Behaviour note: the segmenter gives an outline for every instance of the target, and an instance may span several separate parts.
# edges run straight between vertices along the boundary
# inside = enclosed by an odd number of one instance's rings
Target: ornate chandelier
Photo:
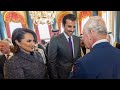
[[[45,24],[45,23],[49,24],[53,24],[54,22],[55,15],[55,11],[29,11],[29,13],[31,17],[31,18],[33,21],[33,23],[38,24]]]

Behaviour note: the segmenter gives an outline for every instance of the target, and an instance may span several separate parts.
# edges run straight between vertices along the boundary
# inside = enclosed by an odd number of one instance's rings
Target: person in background
[[[52,32],[52,38],[54,36],[58,36],[60,34],[60,30],[58,29],[53,29]]]
[[[4,74],[3,69],[6,58],[5,55],[0,52],[0,79],[4,79]]]
[[[73,79],[120,79],[120,50],[116,48],[115,48],[111,45],[110,44],[106,38],[108,31],[107,33],[107,28],[105,23],[102,17],[98,16],[92,16],[85,24],[83,28],[83,38],[84,44],[85,44],[87,48],[91,49],[91,51],[81,58],[80,58],[74,63],[73,70],[70,75],[70,78]]]
[[[0,42],[0,51],[4,54],[6,58],[10,55],[11,50],[10,49],[10,45],[8,41],[3,40],[1,41]]]
[[[80,43],[84,56],[86,53],[86,48],[82,38],[83,35],[81,33],[80,40],[81,40]]]
[[[114,46],[114,39],[112,33],[113,32],[109,32],[107,35],[107,37],[106,37],[108,41],[109,41],[112,46]]]
[[[4,74],[3,70],[4,64],[7,59],[7,55],[9,54],[10,50],[10,46],[8,42],[6,41],[1,40],[0,43],[0,79],[4,79]]]
[[[5,40],[4,38],[4,41],[8,41],[10,46],[13,46],[12,41],[10,38],[6,38]]]
[[[60,30],[58,29],[53,29],[52,32],[52,37],[51,38],[55,36],[58,36],[60,34]],[[46,53],[48,57],[48,51],[49,41],[46,46]]]
[[[77,59],[81,57],[80,39],[80,38],[74,35],[73,34],[75,30],[76,22],[76,16],[72,14],[68,14],[64,16],[62,21],[62,25],[64,29],[64,32],[62,33],[57,36],[52,37],[49,44],[48,49],[48,70],[50,79],[66,79],[68,78],[73,65],[76,60]]]
[[[44,61],[46,62],[46,59],[47,59],[47,54],[46,54],[46,47],[44,47],[43,45],[41,45],[41,43],[39,43],[37,44],[37,48],[39,48],[37,49],[39,51],[41,52],[41,54],[43,55],[43,58],[45,54],[45,58],[44,58]],[[39,50],[38,49],[39,49]],[[43,54],[44,54],[44,55]]]
[[[2,40],[8,43],[9,45],[9,50],[6,55],[7,57],[7,59],[10,59],[13,55],[14,50],[13,52],[14,49],[14,45],[12,44],[12,40],[9,38],[5,38],[7,39]]]
[[[41,55],[43,59],[44,63],[45,64],[46,64],[46,60],[45,53],[43,50],[44,49],[39,48],[37,43],[35,46],[35,51],[38,51]]]
[[[51,38],[55,36],[58,36],[60,33],[59,29],[54,29],[52,30],[52,34]],[[46,57],[46,64],[48,67],[48,51],[49,41],[46,45],[45,55]]]
[[[4,66],[4,78],[7,79],[47,79],[48,77],[47,70],[42,58],[41,54],[40,53],[35,51],[34,49],[35,47],[36,42],[37,44],[37,37],[34,31],[26,28],[17,28],[13,31],[12,36],[12,42],[14,46],[14,54],[12,58],[10,59],[12,60],[6,60]]]
[[[3,70],[4,64],[6,60],[10,60],[13,55],[13,51],[12,53],[14,47],[13,46],[11,42],[9,41],[7,40],[9,39],[3,39],[5,40],[1,40],[0,43],[0,79],[4,79],[4,75]]]
[[[120,48],[120,43],[116,42],[115,41],[114,47],[118,48],[119,50]]]
[[[113,38],[112,32],[109,32],[107,36],[107,40],[109,41],[111,45],[119,49],[120,49],[120,43],[119,42],[115,42]]]
[[[43,41],[42,39],[40,44],[44,47],[45,50],[46,48],[46,43],[48,43],[44,40]]]

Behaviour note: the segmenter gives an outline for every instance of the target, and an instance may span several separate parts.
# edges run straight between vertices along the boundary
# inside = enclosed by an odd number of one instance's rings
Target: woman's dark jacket
[[[41,53],[35,52],[31,55],[29,54],[24,53],[26,52],[20,51],[14,55],[11,59],[12,60],[8,60],[5,62],[4,69],[4,78],[7,79],[46,79],[48,78],[47,74],[47,70],[42,58],[40,54]]]

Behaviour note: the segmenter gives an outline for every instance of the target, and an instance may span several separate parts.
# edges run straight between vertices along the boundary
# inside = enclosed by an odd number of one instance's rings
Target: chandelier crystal
[[[49,24],[53,24],[54,22],[55,15],[55,11],[29,11],[29,13],[31,17],[31,18],[33,21],[33,23],[38,24],[45,24],[45,23]]]

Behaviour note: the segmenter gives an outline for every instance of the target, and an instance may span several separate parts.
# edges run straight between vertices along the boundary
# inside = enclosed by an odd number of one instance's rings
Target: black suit
[[[4,76],[3,69],[6,58],[5,55],[0,55],[0,79],[4,79]]]
[[[48,69],[50,77],[50,78],[55,79],[64,79],[68,78],[73,65],[75,61],[79,58],[80,58],[81,54],[80,42],[80,38],[76,36],[73,36],[74,50],[74,56],[73,58],[70,52],[69,45],[68,47],[68,42],[66,38],[63,33],[58,36],[52,37],[49,44],[48,51]]]

